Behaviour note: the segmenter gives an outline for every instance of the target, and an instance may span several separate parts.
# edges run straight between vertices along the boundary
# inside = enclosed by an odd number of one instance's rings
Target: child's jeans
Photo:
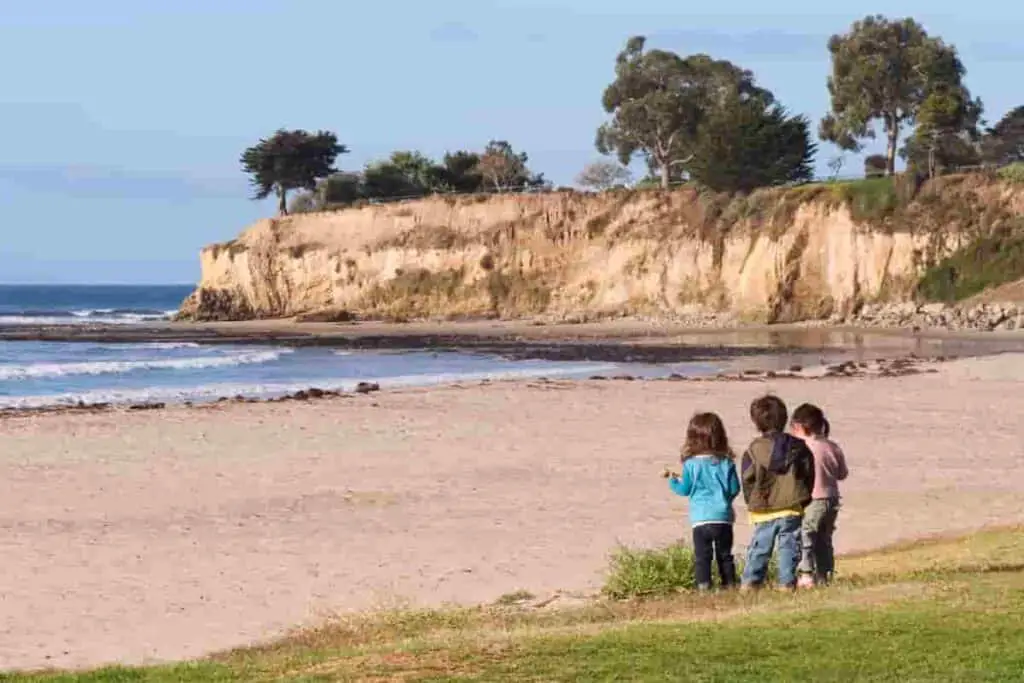
[[[827,499],[815,499],[805,508],[802,526],[802,556],[799,568],[799,572],[813,575],[817,582],[829,581],[834,570],[833,536],[840,504],[838,498]]]
[[[696,584],[698,589],[710,589],[712,582],[712,558],[716,559],[721,584],[723,588],[735,585],[737,581],[735,563],[732,552],[733,538],[733,525],[729,523],[709,523],[693,527],[693,538]]]
[[[778,582],[781,586],[790,587],[796,585],[796,574],[801,552],[801,518],[798,514],[754,524],[753,534],[747,553],[746,565],[743,572],[742,580],[743,586],[759,586],[763,584],[767,576],[769,564],[777,540],[778,547]]]

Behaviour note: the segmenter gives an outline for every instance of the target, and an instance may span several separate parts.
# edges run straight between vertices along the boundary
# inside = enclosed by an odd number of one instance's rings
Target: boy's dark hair
[[[829,436],[829,424],[822,410],[818,407],[812,404],[805,403],[796,408],[792,416],[792,422],[800,426],[810,434],[823,437]]]
[[[682,451],[682,459],[686,459],[697,455],[708,454],[732,458],[732,454],[724,425],[719,416],[714,413],[698,413],[693,416],[688,425],[685,442]]]
[[[777,396],[767,395],[752,401],[750,408],[751,419],[757,429],[762,433],[783,431],[787,425],[788,415],[785,403]]]

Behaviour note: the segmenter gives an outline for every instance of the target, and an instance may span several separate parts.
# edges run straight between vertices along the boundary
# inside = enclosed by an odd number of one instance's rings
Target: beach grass
[[[485,607],[397,611],[345,618],[266,645],[220,654],[200,662],[130,669],[116,668],[77,673],[0,674],[0,681],[430,681],[753,681],[776,680],[854,681],[1024,681],[1024,528],[987,531],[962,537],[929,539],[839,559],[841,577],[833,587],[792,594],[771,591],[701,595],[685,592],[643,600],[595,599],[567,609],[538,609],[502,602]]]

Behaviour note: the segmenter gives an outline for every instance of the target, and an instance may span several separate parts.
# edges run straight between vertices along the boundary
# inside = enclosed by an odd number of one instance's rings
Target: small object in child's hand
[[[678,478],[678,474],[673,472],[667,467],[665,467],[661,477],[666,478]]]

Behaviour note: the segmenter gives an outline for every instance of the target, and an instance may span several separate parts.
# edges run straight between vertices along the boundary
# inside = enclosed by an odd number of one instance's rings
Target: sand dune
[[[488,601],[512,590],[592,589],[599,585],[607,554],[617,543],[661,545],[688,534],[682,500],[670,496],[658,473],[674,460],[684,423],[697,408],[719,410],[739,445],[752,436],[745,405],[762,391],[775,390],[792,403],[809,400],[824,404],[852,466],[836,543],[842,552],[876,546],[898,539],[1023,520],[1024,452],[1020,415],[1024,412],[1024,356],[1005,356],[947,363],[939,374],[901,378],[719,383],[618,382],[547,385],[509,384],[405,391],[307,404],[239,405],[149,412],[48,415],[0,420],[0,537],[5,565],[0,575],[0,668],[88,665],[183,658],[263,639],[329,611],[409,604]],[[740,544],[750,536],[745,524],[739,525]]]

